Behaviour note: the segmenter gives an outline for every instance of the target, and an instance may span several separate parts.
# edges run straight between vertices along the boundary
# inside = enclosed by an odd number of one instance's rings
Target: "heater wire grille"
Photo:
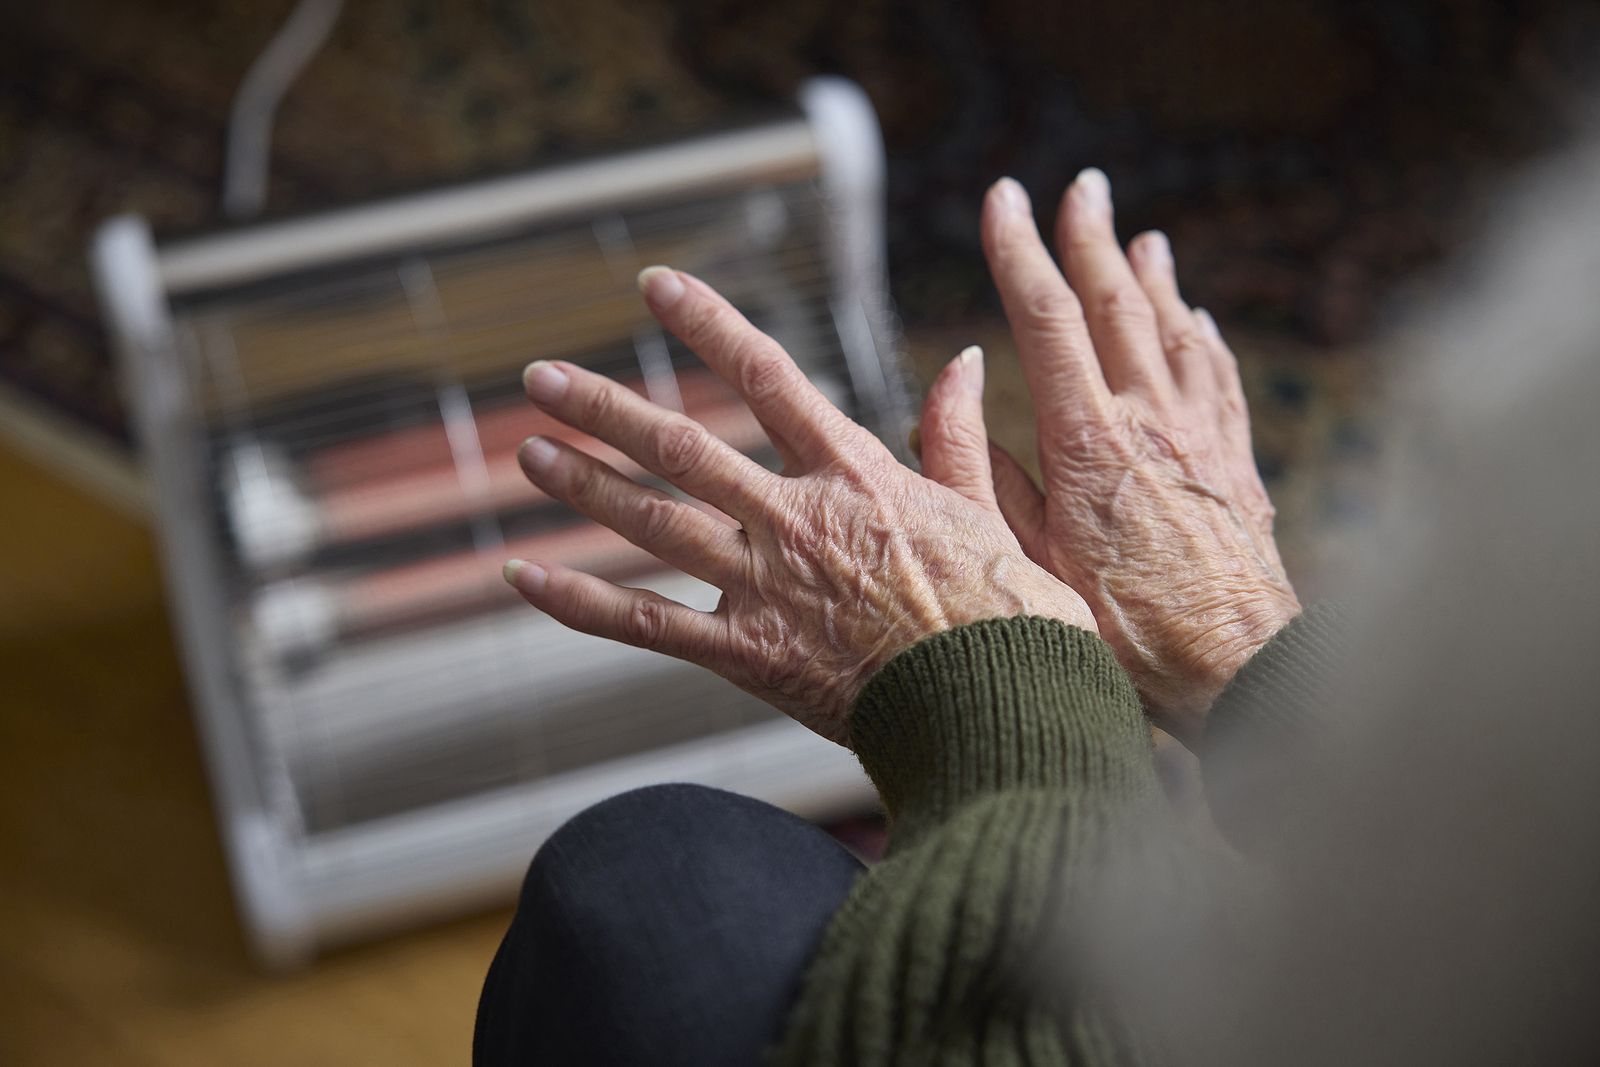
[[[642,312],[632,279],[649,262],[668,262],[702,276],[781,342],[830,399],[888,441],[898,440],[906,414],[883,348],[894,325],[883,296],[842,285],[830,254],[830,213],[814,181],[792,181],[600,215],[174,300],[173,331],[203,425],[197,431],[211,485],[211,528],[226,561],[237,685],[263,776],[282,778],[286,819],[311,836],[747,726],[771,713],[706,671],[566,631],[522,604],[499,580],[500,563],[512,553],[554,557],[709,608],[717,592],[658,564],[529,487],[515,468],[514,448],[528,433],[557,431],[520,400],[520,368],[532,358],[566,358],[627,382],[657,402],[683,410],[770,467],[778,460],[738,398]]]

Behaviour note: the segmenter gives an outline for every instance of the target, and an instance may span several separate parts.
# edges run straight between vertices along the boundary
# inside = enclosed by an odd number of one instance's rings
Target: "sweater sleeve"
[[[1226,687],[1211,710],[1199,752],[1213,819],[1234,846],[1253,853],[1266,838],[1283,830],[1282,821],[1292,818],[1293,806],[1284,802],[1295,794],[1295,778],[1319,763],[1318,751],[1323,745],[1324,723],[1342,667],[1345,647],[1343,625],[1337,608],[1325,604],[1310,607],[1259,650]]]
[[[1130,681],[1099,637],[1055,621],[1017,617],[969,625],[931,637],[895,657],[868,682],[854,709],[850,735],[861,762],[880,790],[892,821],[887,858],[864,876],[823,937],[773,1062],[781,1064],[1131,1063],[1130,1043],[1087,991],[1075,997],[1052,930],[1103,863],[1126,817],[1158,796],[1147,727]]]

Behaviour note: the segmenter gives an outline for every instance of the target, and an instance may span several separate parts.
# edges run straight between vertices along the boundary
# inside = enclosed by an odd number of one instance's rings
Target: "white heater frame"
[[[296,220],[269,222],[158,245],[141,216],[109,219],[97,234],[90,256],[158,515],[165,573],[235,890],[252,945],[261,962],[277,968],[303,964],[323,948],[426,918],[437,918],[510,899],[536,846],[570,816],[618,791],[650,781],[689,781],[746,793],[812,817],[838,814],[875,800],[874,792],[851,754],[784,720],[773,721],[308,838],[285,826],[270,791],[285,787],[262,773],[228,667],[232,657],[222,558],[207,522],[196,441],[199,417],[177,362],[169,297],[434,241],[494,233],[552,215],[594,210],[640,197],[703,189],[806,166],[818,170],[831,210],[837,213],[830,265],[843,293],[883,294],[883,150],[872,106],[858,87],[840,78],[809,81],[799,97],[805,117],[741,131],[714,134],[595,163],[578,163]],[[877,355],[871,316],[889,314],[885,304],[834,306],[854,385],[865,396],[905,397],[902,384]]]

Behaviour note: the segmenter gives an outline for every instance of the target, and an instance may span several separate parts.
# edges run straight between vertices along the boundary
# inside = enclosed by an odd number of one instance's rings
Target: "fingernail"
[[[1001,177],[992,188],[998,205],[1007,212],[1024,216],[1031,215],[1031,202],[1026,191],[1021,184],[1011,177]]]
[[[1109,213],[1111,206],[1111,197],[1109,180],[1103,171],[1093,166],[1082,170],[1073,183],[1073,188],[1085,207],[1098,212]]]
[[[544,586],[547,574],[543,567],[527,561],[513,558],[507,561],[503,569],[503,576],[507,583],[520,591],[534,593],[540,591]]]
[[[523,466],[536,471],[543,471],[549,468],[558,455],[558,449],[550,440],[536,435],[527,439],[519,448],[519,456]]]
[[[1203,334],[1212,340],[1221,341],[1220,330],[1209,312],[1203,308],[1196,308],[1194,314]]]
[[[568,387],[569,381],[567,375],[559,368],[548,361],[540,360],[529,364],[525,369],[523,376],[524,389],[529,398],[537,403],[546,404],[553,403],[560,399]]]
[[[963,375],[963,383],[970,392],[982,395],[984,384],[983,350],[980,346],[972,345],[962,350],[957,358],[960,362]]]
[[[672,306],[683,296],[686,288],[675,270],[665,266],[653,265],[642,270],[637,277],[637,284],[647,303],[654,310],[664,310]]]
[[[1145,233],[1141,238],[1142,252],[1153,264],[1169,266],[1173,263],[1170,242],[1162,231],[1153,230]]]

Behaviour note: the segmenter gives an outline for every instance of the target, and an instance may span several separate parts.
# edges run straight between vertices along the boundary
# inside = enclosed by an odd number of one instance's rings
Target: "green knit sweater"
[[[1148,1062],[1149,1056],[1086,985],[1076,987],[1059,957],[1070,932],[1058,927],[1137,824],[1162,804],[1147,725],[1131,681],[1099,637],[1052,620],[1016,617],[973,624],[934,636],[897,655],[868,682],[854,709],[850,739],[891,815],[890,851],[884,860],[864,875],[824,936],[773,1060],[775,1064],[1103,1064]],[[1258,720],[1264,732],[1282,732],[1308,710],[1331,631],[1325,618],[1311,611],[1270,642],[1240,673],[1212,711],[1210,732],[1248,735]]]

